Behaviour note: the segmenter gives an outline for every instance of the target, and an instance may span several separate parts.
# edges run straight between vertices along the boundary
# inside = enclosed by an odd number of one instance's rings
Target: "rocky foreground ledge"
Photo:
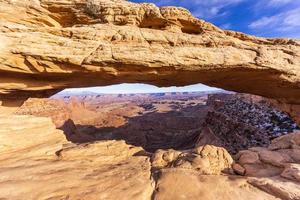
[[[300,104],[300,69],[300,42],[288,39],[272,39],[260,38],[232,31],[224,31],[213,25],[192,16],[190,12],[182,8],[172,7],[165,7],[159,8],[152,4],[137,4],[122,0],[0,0],[0,70],[1,74],[0,89],[0,99],[5,100],[13,98],[26,99],[33,96],[40,97],[48,96],[65,88],[72,87],[107,85],[124,82],[143,82],[163,86],[192,84],[201,82],[208,85],[236,91],[250,93],[281,100],[285,103]]]
[[[268,148],[252,148],[238,153],[233,159],[225,149],[218,147],[207,145],[184,151],[166,150],[159,150],[154,153],[148,153],[141,148],[126,144],[124,141],[100,141],[78,145],[70,143],[66,140],[62,131],[56,129],[50,118],[19,115],[0,116],[0,199],[36,199],[40,200],[65,199],[91,200],[96,199],[134,199],[138,200],[163,199],[210,199],[234,200],[238,199],[253,200],[260,199],[269,200],[273,199],[296,200],[300,199],[300,132],[287,135],[274,140]],[[20,125],[16,126],[16,120]]]

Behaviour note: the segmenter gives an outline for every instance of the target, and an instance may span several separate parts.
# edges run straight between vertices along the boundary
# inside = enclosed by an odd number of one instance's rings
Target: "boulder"
[[[232,172],[231,164],[233,164],[233,160],[228,152],[223,148],[210,145],[204,145],[206,146],[201,146],[194,149],[185,151],[165,150],[159,150],[153,154],[152,159],[152,166],[157,169],[168,168],[191,169],[205,175],[216,175],[220,174],[224,172],[226,173]]]

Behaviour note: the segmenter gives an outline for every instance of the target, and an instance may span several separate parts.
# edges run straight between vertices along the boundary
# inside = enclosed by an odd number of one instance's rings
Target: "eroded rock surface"
[[[295,200],[299,199],[299,136],[299,132],[283,136],[273,141],[269,148],[254,148],[238,153],[235,162],[224,148],[207,145],[193,149],[181,151],[171,150],[159,150],[153,154],[146,152],[143,148],[129,145],[122,141],[108,140],[82,144],[75,144],[67,141],[62,131],[56,129],[50,118],[19,115],[1,115],[0,120],[1,124],[0,133],[0,199],[36,199],[40,200],[57,199],[138,199],[198,199],[199,195],[208,199],[223,199],[227,200],[244,199],[290,199]],[[16,121],[20,122],[20,126],[14,126]],[[244,169],[246,173],[239,173]],[[233,173],[241,175],[246,176],[238,176]]]
[[[300,129],[297,125],[286,112],[280,111],[277,107],[273,105],[274,100],[269,100],[269,99],[253,95],[245,94],[231,94],[220,93],[208,95],[207,106],[210,108],[205,120],[204,126],[197,140],[196,145],[212,144],[226,148],[230,153],[234,154],[238,153],[238,151],[258,146],[263,147],[267,147],[274,138],[287,134]]]
[[[161,173],[160,178],[157,184],[157,191],[154,199],[161,200],[171,200],[176,199],[180,200],[187,199],[196,199],[221,200],[258,200],[256,199],[272,200],[279,199],[254,187],[248,183],[245,179],[239,177],[231,176],[218,176],[214,175],[208,176],[204,176],[195,172],[183,170],[166,170]]]
[[[279,177],[273,177],[269,178],[251,178],[247,181],[254,186],[274,195],[281,199],[286,200],[298,200],[300,197],[300,187],[299,182],[294,182],[288,181]]]
[[[104,141],[91,144],[75,145],[67,142],[62,131],[56,129],[50,118],[46,118],[30,116],[1,116],[0,119],[0,167],[0,199],[35,199],[39,200],[60,199],[85,199],[89,200],[94,199],[145,199],[149,200],[152,194],[154,185],[151,179],[151,166],[149,157],[138,154],[144,149],[128,145],[123,141]],[[16,122],[20,123],[17,127]]]
[[[233,163],[233,160],[228,152],[224,148],[208,145],[198,147],[192,150],[182,152],[173,150],[158,150],[152,157],[152,167],[159,169],[167,168],[192,169],[197,171],[201,174],[208,175],[220,175],[223,171],[228,173],[231,171],[231,167]]]
[[[295,181],[297,178],[297,165],[300,161],[300,153],[299,142],[300,132],[296,132],[274,139],[268,148],[258,147],[251,148],[248,150],[240,151],[236,156],[238,163],[242,165],[246,170],[246,175],[251,176],[272,176],[279,175],[283,172],[283,176],[294,177]],[[295,166],[290,164],[295,163]]]
[[[211,24],[192,16],[189,11],[182,8],[170,7],[159,8],[152,4],[137,4],[121,0],[85,0],[67,1],[37,0],[33,1],[9,0],[1,0],[0,29],[1,46],[0,67],[2,77],[0,83],[0,92],[2,100],[16,97],[25,99],[31,96],[48,96],[67,87],[106,85],[123,82],[141,82],[164,86],[171,85],[184,85],[202,82],[209,85],[242,92],[257,94],[281,100],[286,103],[300,104],[299,79],[300,46],[299,41],[284,39],[268,39],[251,36],[231,31],[224,31]]]
[[[245,175],[249,177],[248,180],[249,183],[273,195],[285,200],[296,200],[300,199],[300,184],[299,179],[300,157],[300,132],[296,132],[274,139],[268,148],[263,148],[259,147],[239,152],[236,156],[236,160],[245,171]]]

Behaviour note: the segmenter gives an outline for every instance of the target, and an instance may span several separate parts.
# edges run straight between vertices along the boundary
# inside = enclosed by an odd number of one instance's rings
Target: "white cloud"
[[[296,27],[300,26],[300,8],[296,9],[295,9],[289,12],[288,13],[285,17],[283,21],[285,25],[290,26]]]
[[[187,7],[191,8],[195,8],[196,9],[192,9],[193,14],[198,17],[203,18],[207,18],[205,19],[211,18],[224,16],[229,13],[227,12],[225,12],[221,10],[229,6],[235,5],[248,0],[225,0],[227,1],[221,0],[193,0],[195,1],[190,1],[187,3],[182,3]]]
[[[278,14],[268,17],[263,17],[260,19],[253,22],[248,26],[253,29],[266,28],[273,28],[280,29],[285,28],[283,29],[296,28],[300,28],[300,8],[297,8],[286,12],[282,12]]]
[[[253,10],[256,11],[260,12],[262,9],[263,8],[268,8],[266,9],[274,8],[278,8],[288,5],[294,5],[300,3],[296,1],[299,1],[297,0],[260,0],[256,2],[253,6]]]
[[[221,0],[194,0],[193,3],[199,5],[206,5],[204,6],[211,5],[226,6],[232,4],[240,3],[241,2],[245,0],[225,0],[227,1]]]
[[[271,31],[275,33],[278,33],[278,35],[284,35],[288,36],[292,34],[292,35],[296,35],[300,36],[300,7],[287,11],[271,16],[267,17],[263,17],[249,24],[249,28],[256,31]],[[294,34],[297,33],[299,34]]]
[[[270,17],[262,17],[262,18],[251,23],[249,26],[251,29],[255,29],[262,28],[267,26],[271,26],[278,23],[280,19],[279,16],[272,16]]]
[[[292,2],[296,0],[267,0],[269,1],[267,5],[273,7],[283,6],[284,5]]]

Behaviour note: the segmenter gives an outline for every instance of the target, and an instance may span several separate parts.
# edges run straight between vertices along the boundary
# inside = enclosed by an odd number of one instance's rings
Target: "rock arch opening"
[[[76,144],[105,140],[124,140],[129,144],[142,147],[149,152],[154,152],[160,149],[172,149],[183,150],[210,144],[226,148],[230,153],[234,154],[241,150],[259,146],[268,146],[272,139],[300,129],[287,113],[282,112],[275,107],[269,99],[253,95],[230,92],[216,88],[212,88],[201,84],[183,87],[173,87],[159,88],[145,84],[121,84],[112,86],[76,89],[67,89],[53,96],[49,99],[31,99],[18,109],[17,114],[29,114],[52,117],[57,127],[63,130],[68,140]]]

